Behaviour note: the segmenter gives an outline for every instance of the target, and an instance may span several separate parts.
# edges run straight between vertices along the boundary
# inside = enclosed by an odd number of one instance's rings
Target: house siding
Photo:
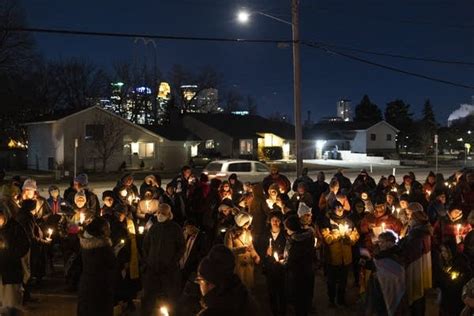
[[[388,125],[384,123],[380,123],[373,126],[368,129],[366,133],[367,149],[367,153],[380,152],[396,152],[396,143],[395,141],[397,133],[395,130]],[[376,134],[376,141],[371,140],[371,134]],[[392,137],[390,141],[387,140],[386,135],[391,133]]]

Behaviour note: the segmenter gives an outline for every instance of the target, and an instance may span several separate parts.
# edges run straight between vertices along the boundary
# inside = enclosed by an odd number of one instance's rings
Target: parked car
[[[217,160],[209,163],[203,171],[203,172],[209,176],[209,179],[217,178],[222,179],[226,179],[233,173],[237,174],[240,181],[245,182],[258,182],[263,180],[263,178],[269,174],[269,170],[268,166],[258,161],[246,160]]]

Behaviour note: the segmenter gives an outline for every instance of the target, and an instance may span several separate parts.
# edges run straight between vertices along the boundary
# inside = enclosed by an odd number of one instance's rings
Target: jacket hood
[[[86,249],[89,250],[108,246],[112,246],[112,242],[110,238],[106,237],[98,238],[88,234],[85,232],[81,234],[79,234],[80,244],[82,249]]]
[[[302,241],[308,239],[313,238],[313,234],[312,231],[308,230],[303,230],[303,231],[295,233],[292,236],[291,234],[291,239],[293,239],[295,241]]]

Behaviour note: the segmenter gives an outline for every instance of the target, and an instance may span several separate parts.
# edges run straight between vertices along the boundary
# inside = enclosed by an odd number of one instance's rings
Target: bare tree
[[[93,149],[96,154],[102,163],[102,171],[105,172],[106,170],[107,163],[114,153],[121,151],[123,148],[123,126],[119,125],[110,115],[104,114],[97,118],[94,122],[93,127],[94,131],[93,132],[94,137],[93,142]]]
[[[0,5],[0,70],[12,72],[17,70],[23,67],[33,59],[34,55],[34,42],[30,34],[23,32],[19,32],[11,31],[11,29],[20,28],[25,26],[25,22],[24,13],[20,5],[18,0],[1,0]]]

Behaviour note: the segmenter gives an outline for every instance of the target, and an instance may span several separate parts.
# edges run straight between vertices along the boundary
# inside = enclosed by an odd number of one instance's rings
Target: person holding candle
[[[400,234],[402,227],[401,222],[394,216],[390,214],[387,210],[385,206],[385,198],[379,198],[375,203],[375,208],[374,213],[367,213],[360,223],[360,230],[362,238],[362,247],[363,247],[369,250],[369,252],[373,253],[375,246],[375,242],[377,239],[379,234],[386,230],[392,230],[398,235]]]
[[[0,202],[0,302],[3,308],[21,308],[22,302],[22,284],[25,279],[24,271],[22,267],[22,258],[27,254],[30,247],[29,239],[21,225],[12,217],[9,208],[2,202]]]
[[[463,242],[466,235],[471,231],[472,227],[463,216],[463,212],[456,206],[452,206],[448,212],[446,217],[438,219],[434,226],[433,242],[435,247],[439,247],[442,243],[451,242],[456,245],[456,251],[461,254],[463,250]]]
[[[156,213],[159,207],[159,200],[154,198],[153,190],[149,188],[144,190],[145,191],[142,197],[138,204],[137,209],[137,217],[139,225],[145,225],[151,217],[155,216]]]
[[[72,206],[74,204],[75,194],[81,191],[85,194],[87,203],[86,207],[95,215],[100,215],[100,205],[99,200],[96,194],[91,191],[88,187],[89,183],[87,174],[83,173],[74,178],[73,183],[72,189],[70,189],[67,196],[65,192],[65,197],[69,202]]]
[[[335,202],[330,213],[328,215],[328,220],[322,228],[322,233],[324,241],[328,248],[327,269],[327,282],[330,305],[334,307],[336,303],[340,305],[346,305],[345,294],[346,287],[349,268],[352,263],[352,246],[359,240],[359,235],[348,215],[344,210],[341,203]]]
[[[218,206],[217,222],[216,229],[214,240],[214,244],[223,243],[226,232],[234,227],[235,223],[234,216],[238,213],[239,209],[232,207],[230,201],[225,201]]]
[[[288,178],[284,175],[279,173],[279,169],[277,165],[273,164],[270,168],[270,175],[269,175],[263,179],[262,184],[265,192],[268,192],[270,187],[272,184],[276,184],[278,188],[278,193],[279,193],[287,197],[288,192],[291,190],[291,184]]]
[[[103,205],[101,209],[100,215],[103,216],[107,214],[111,215],[115,214],[114,213],[115,206],[119,203],[116,203],[116,198],[114,192],[110,190],[107,190],[102,193],[102,197]]]
[[[331,206],[337,199],[336,197],[339,192],[340,188],[339,182],[337,179],[333,178],[330,182],[328,191],[322,194],[321,195],[319,202],[319,207],[321,215],[322,220],[326,215],[328,213],[329,209]]]
[[[265,240],[264,247],[266,249],[263,263],[264,269],[263,269],[266,279],[270,302],[271,309],[274,316],[281,316],[286,314],[286,297],[285,292],[286,288],[285,279],[284,252],[286,244],[286,236],[283,230],[282,222],[283,216],[279,211],[270,213],[269,218],[269,226],[263,236],[263,240]]]
[[[81,191],[80,191],[75,194],[74,201],[73,210],[74,208],[74,214],[71,219],[72,224],[82,226],[86,225],[89,221],[91,221],[94,216],[94,215],[93,211],[88,208],[87,205],[87,200],[85,192]]]
[[[371,193],[374,192],[377,186],[374,179],[368,175],[368,172],[364,169],[362,169],[359,174],[354,181],[353,185],[352,186],[352,192],[356,194],[360,194],[362,192],[367,192]]]
[[[304,182],[299,182],[297,186],[297,190],[296,191],[293,195],[290,200],[291,209],[296,212],[297,211],[300,204],[300,203],[304,203],[306,205],[311,208],[313,206],[313,202],[311,194],[308,192],[308,188],[306,183]]]
[[[60,195],[60,191],[58,187],[55,185],[51,185],[48,189],[49,196],[47,200],[47,202],[51,211],[53,215],[57,214],[61,212],[61,205],[66,202],[65,201]]]
[[[151,189],[154,200],[155,199],[160,199],[160,198],[164,193],[163,187],[162,189],[161,186],[161,177],[157,174],[151,174],[146,176],[143,182],[140,187],[140,196],[143,200],[146,191]]]
[[[388,184],[390,188],[390,191],[398,193],[398,184],[397,184],[395,176],[391,174],[392,175],[389,175],[387,179],[388,179]]]
[[[253,289],[255,280],[254,277],[254,266],[260,263],[260,257],[255,249],[251,232],[249,228],[252,223],[252,216],[245,212],[239,212],[234,217],[236,225],[231,229],[226,232],[224,239],[224,245],[228,247],[234,253],[236,261],[236,273],[240,278],[245,286],[249,289]]]
[[[431,200],[432,193],[434,193],[436,184],[436,176],[433,171],[430,171],[423,185],[422,189],[424,194],[426,204],[427,202],[428,204]]]
[[[153,225],[145,236],[143,243],[143,260],[144,268],[143,287],[144,295],[142,301],[141,315],[146,316],[151,315],[158,301],[166,300],[167,303],[174,305],[179,295],[180,283],[179,259],[183,256],[185,249],[185,242],[181,227],[177,223],[172,220],[173,216],[171,208],[168,204],[162,203],[159,207],[157,215],[157,223]]]

